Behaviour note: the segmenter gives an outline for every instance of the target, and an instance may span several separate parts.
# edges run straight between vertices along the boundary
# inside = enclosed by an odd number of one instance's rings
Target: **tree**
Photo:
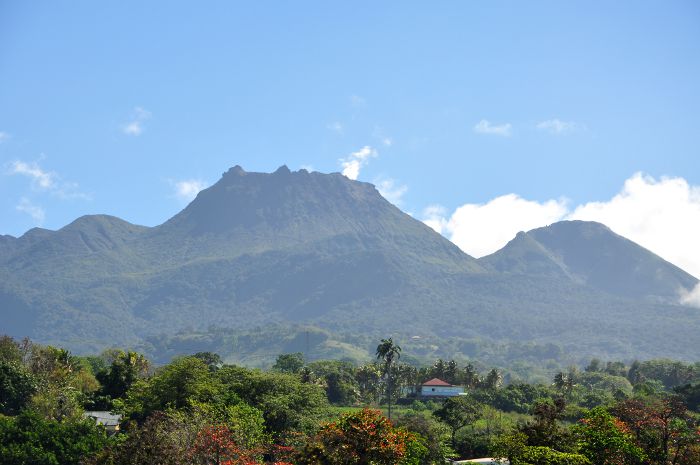
[[[442,407],[434,412],[434,416],[446,424],[451,430],[451,443],[453,448],[456,448],[456,432],[465,426],[473,423],[481,417],[482,411],[482,406],[471,398],[466,396],[458,396],[449,398],[443,403]]]
[[[452,384],[457,384],[458,380],[458,368],[457,363],[453,360],[449,360],[445,366],[444,371],[444,376],[445,376],[444,380]]]
[[[532,413],[535,418],[535,422],[529,422],[520,426],[520,431],[528,437],[528,445],[533,446],[540,446],[553,448],[559,450],[565,450],[569,449],[569,438],[567,432],[560,426],[559,422],[566,406],[565,400],[561,397],[554,399],[542,399],[536,402],[532,409]]]
[[[255,456],[255,451],[250,451],[236,443],[232,437],[232,433],[226,425],[217,425],[204,427],[198,434],[194,446],[190,453],[191,462],[206,465],[250,465],[258,463]]]
[[[60,422],[53,420],[47,420],[33,412],[26,410],[15,417],[8,417],[0,416],[0,460],[3,465],[53,465],[57,464],[66,465],[78,465],[81,461],[102,449],[108,442],[104,429],[97,426],[91,420],[69,421]]]
[[[563,393],[565,397],[569,397],[575,385],[573,378],[571,375],[560,372],[555,375],[553,380],[553,384],[559,392]],[[594,369],[590,371],[595,371]]]
[[[441,359],[437,359],[434,363],[431,369],[431,377],[435,378],[444,379],[447,365],[446,365],[445,361]]]
[[[365,402],[376,402],[380,391],[381,371],[377,364],[367,364],[356,369],[355,374],[355,378],[359,386],[361,399]]]
[[[435,419],[420,413],[409,413],[399,417],[395,422],[396,426],[405,428],[409,431],[419,434],[424,439],[428,452],[425,458],[425,463],[438,464],[443,464],[450,458],[455,456],[454,452],[448,444],[450,437],[450,430],[446,425]]]
[[[119,402],[119,410],[127,416],[141,422],[153,412],[169,409],[181,409],[191,407],[195,402],[204,403],[215,403],[223,393],[221,384],[215,375],[201,359],[193,357],[182,357],[175,360],[161,369],[156,375],[148,379],[140,380],[133,384],[123,402]]]
[[[132,424],[128,433],[84,465],[136,465],[149,464],[170,465],[253,464],[259,462],[255,459],[269,448],[268,436],[264,431],[264,422],[261,412],[243,403],[232,406],[201,404],[196,403],[187,410],[170,410],[166,412],[153,412],[140,427]]]
[[[687,414],[686,407],[678,397],[671,396],[663,398],[629,399],[618,403],[612,410],[616,417],[625,423],[645,452],[651,462],[660,464],[677,463],[678,458],[684,455],[686,449],[698,443],[698,430],[692,418]]]
[[[501,374],[498,370],[494,368],[494,369],[490,370],[486,377],[483,381],[483,387],[486,389],[493,390],[497,389],[502,386],[503,382],[503,378]]]
[[[209,367],[210,371],[215,371],[220,368],[224,364],[221,358],[218,354],[211,352],[197,352],[192,356],[201,360]]]
[[[377,410],[363,409],[362,411],[344,414],[337,421],[324,425],[318,433],[307,441],[294,455],[294,462],[298,465],[410,465],[418,465],[424,459],[428,452],[421,437],[402,428],[397,428]]]
[[[511,431],[498,436],[493,444],[492,455],[501,459],[507,459],[511,465],[524,465],[528,464],[545,465],[597,465],[590,462],[585,456],[575,453],[563,453],[544,446],[527,446],[527,436],[522,433],[515,431]]]
[[[37,389],[37,382],[34,376],[25,369],[21,364],[4,360],[0,360],[0,414],[9,415],[15,415],[26,406]]]
[[[387,339],[382,339],[376,350],[376,355],[378,360],[382,360],[384,363],[384,372],[387,377],[387,383],[388,387],[387,391],[388,413],[389,420],[391,420],[391,402],[392,382],[391,369],[394,359],[400,359],[401,347],[395,344],[391,338]]]
[[[476,368],[470,363],[465,366],[462,376],[464,385],[469,388],[473,388],[477,387],[480,383],[480,379],[479,374]]]
[[[328,399],[331,403],[345,405],[350,405],[354,403],[358,395],[359,386],[354,375],[355,367],[352,363],[344,361],[336,361],[328,360],[326,361],[317,361],[309,364],[309,368],[317,377],[320,382],[324,385]]]
[[[275,363],[272,368],[276,371],[284,373],[290,373],[294,374],[299,373],[304,366],[305,363],[303,353],[299,352],[295,352],[297,353],[280,354],[277,358]]]
[[[124,397],[129,388],[138,380],[144,378],[148,373],[150,365],[147,359],[139,353],[130,351],[126,352],[120,351],[116,351],[109,354],[112,361],[107,370],[102,370],[95,376],[102,386],[101,394],[108,396],[113,399],[116,399]]]
[[[645,458],[643,451],[634,443],[634,438],[625,424],[613,416],[602,407],[596,407],[589,412],[580,423],[573,428],[574,434],[578,441],[580,452],[596,465],[620,465],[641,463]]]
[[[3,334],[0,338],[0,360],[3,361],[18,363],[18,364],[22,362],[23,355],[19,344],[11,337]]]
[[[602,367],[602,363],[600,359],[596,358],[593,358],[585,369],[586,372],[597,372],[601,371]]]
[[[698,412],[700,412],[700,382],[695,384],[688,384],[674,388],[674,392],[682,398],[688,409]]]
[[[263,372],[240,367],[225,366],[216,372],[216,377],[223,387],[223,398],[239,399],[263,412],[268,431],[275,437],[285,436],[292,432],[301,432],[314,429],[320,419],[326,412],[328,402],[322,386],[312,383],[304,383],[295,375],[271,372]]]

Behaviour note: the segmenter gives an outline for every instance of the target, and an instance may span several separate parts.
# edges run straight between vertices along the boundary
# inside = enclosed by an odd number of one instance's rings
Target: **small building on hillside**
[[[464,387],[453,385],[437,378],[434,378],[423,383],[420,387],[419,397],[429,397],[438,398],[453,397],[461,395],[466,395],[464,391]]]
[[[97,425],[100,425],[104,426],[108,434],[114,434],[119,431],[119,427],[122,417],[121,415],[117,414],[113,414],[108,411],[87,411],[82,415],[86,418],[90,418],[95,421]]]

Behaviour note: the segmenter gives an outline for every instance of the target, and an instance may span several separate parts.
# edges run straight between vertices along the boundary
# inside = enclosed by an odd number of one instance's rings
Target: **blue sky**
[[[671,196],[669,202],[686,202],[671,223],[693,230],[700,214],[700,90],[700,4],[692,1],[646,2],[314,2],[41,2],[3,1],[0,10],[0,234],[18,235],[37,225],[56,230],[82,214],[107,213],[144,225],[157,225],[181,209],[196,188],[214,183],[227,168],[240,163],[248,171],[271,171],[285,163],[293,170],[305,166],[324,172],[341,171],[343,161],[367,148],[357,178],[383,185],[385,194],[417,218],[435,220],[432,225],[476,256],[496,247],[464,244],[498,230],[508,234],[552,219],[570,217],[591,202],[613,203],[615,195],[634,200],[624,185],[637,179],[652,191],[668,193],[670,181],[686,183],[685,201]],[[490,225],[473,239],[456,237],[474,217],[454,218],[464,205],[472,205]],[[654,241],[621,225],[612,228],[661,253],[657,244],[676,239],[656,231]],[[533,208],[533,221],[509,221],[508,208],[518,208],[518,199]],[[494,200],[513,193],[503,210],[483,210]],[[684,252],[662,252],[666,259]],[[690,266],[700,268],[700,256]]]

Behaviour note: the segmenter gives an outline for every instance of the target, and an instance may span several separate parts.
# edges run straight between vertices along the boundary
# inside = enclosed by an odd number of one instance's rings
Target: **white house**
[[[420,397],[453,397],[461,395],[465,395],[463,386],[456,386],[446,382],[437,378],[427,381],[420,386]]]

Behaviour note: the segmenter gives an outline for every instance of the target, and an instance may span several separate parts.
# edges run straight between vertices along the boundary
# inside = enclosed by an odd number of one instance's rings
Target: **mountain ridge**
[[[116,345],[140,346],[150,340],[214,327],[240,331],[277,324],[314,325],[328,331],[411,337],[416,334],[434,342],[446,337],[468,339],[489,336],[508,341],[567,344],[583,353],[640,354],[700,357],[700,316],[677,304],[669,290],[673,283],[696,284],[697,279],[611,231],[587,223],[557,224],[520,234],[500,251],[477,260],[383,198],[372,184],[352,181],[342,175],[290,170],[284,166],[272,173],[247,172],[236,165],[174,216],[156,227],[139,226],[109,215],[86,215],[56,231],[33,229],[18,238],[0,237],[0,314],[6,322],[0,329],[18,337],[29,336],[84,352]],[[597,243],[603,244],[601,261],[620,248],[625,266],[612,267],[624,286],[616,293],[610,276],[598,281],[595,267],[583,259],[596,257]],[[641,271],[623,280],[629,263],[636,263]],[[590,334],[589,339],[571,344],[567,339],[583,332]],[[659,333],[674,341],[662,347],[655,345]],[[654,288],[653,269],[663,277]],[[645,278],[643,285],[634,285],[637,278]]]

